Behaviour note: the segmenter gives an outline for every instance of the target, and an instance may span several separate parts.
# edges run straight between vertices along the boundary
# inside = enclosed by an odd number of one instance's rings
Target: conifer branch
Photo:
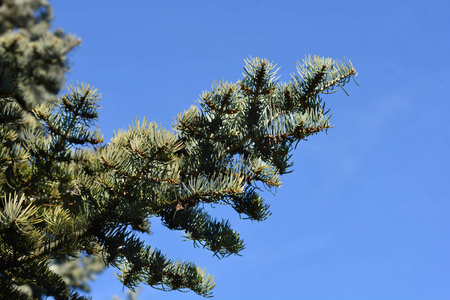
[[[353,76],[357,73],[356,72],[354,69],[351,69],[350,71],[331,81],[327,84],[322,87],[316,94],[321,93],[328,90],[333,87],[343,82],[352,76]],[[346,94],[348,95],[347,92]]]
[[[302,106],[305,106],[305,101],[316,95],[321,92],[320,91],[320,90],[316,91],[317,87],[320,85],[323,80],[325,75],[326,75],[326,71],[328,67],[325,63],[318,72],[317,71],[309,82],[306,90],[300,98],[298,103]]]
[[[270,208],[258,194],[262,185],[269,190],[281,186],[280,175],[290,172],[292,149],[300,140],[329,128],[328,117],[318,95],[345,85],[356,73],[350,63],[342,64],[325,58],[309,57],[298,68],[299,76],[292,75],[292,83],[277,85],[275,65],[266,60],[256,59],[245,60],[244,78],[236,84],[222,83],[214,84],[211,92],[204,92],[200,99],[201,110],[192,108],[179,117],[173,128],[175,133],[159,128],[155,123],[139,122],[115,135],[108,145],[77,150],[70,149],[82,145],[97,145],[103,141],[98,130],[89,130],[98,117],[97,104],[100,97],[88,84],[70,88],[67,95],[55,101],[67,66],[65,55],[81,42],[61,32],[37,34],[31,42],[27,36],[11,32],[0,38],[1,66],[6,65],[0,71],[0,102],[6,107],[0,110],[0,138],[4,141],[0,150],[0,187],[2,191],[27,195],[36,207],[36,212],[29,213],[30,220],[23,217],[20,234],[11,237],[6,227],[0,224],[2,254],[0,288],[3,283],[11,289],[13,279],[20,283],[30,279],[57,299],[78,299],[59,276],[49,271],[46,261],[52,256],[102,253],[106,264],[120,267],[119,280],[131,289],[142,283],[164,290],[191,290],[202,296],[210,296],[214,281],[194,264],[169,260],[160,251],[152,249],[136,236],[137,231],[149,233],[150,217],[158,217],[170,230],[184,230],[186,239],[210,251],[219,258],[239,254],[244,248],[244,242],[228,221],[212,218],[201,205],[207,204],[230,205],[236,212],[248,219],[262,221],[271,215]],[[14,73],[15,82],[4,80],[9,72]],[[17,277],[9,276],[18,270],[22,272]],[[29,57],[19,54],[28,51]]]
[[[81,44],[81,39],[77,39],[76,41],[64,49],[63,50],[61,53],[64,55],[65,55],[77,46]]]
[[[52,242],[47,245],[45,245],[40,248],[29,255],[18,257],[17,261],[22,264],[27,264],[37,260],[42,260],[43,258],[48,259],[53,255],[56,253],[60,252],[63,241],[59,239]],[[86,229],[71,233],[73,235],[81,239],[83,238],[87,231]]]

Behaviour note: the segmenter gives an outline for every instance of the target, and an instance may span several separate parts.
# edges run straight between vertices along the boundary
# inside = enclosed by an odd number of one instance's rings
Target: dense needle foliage
[[[87,84],[71,85],[64,97],[57,97],[69,66],[66,55],[80,41],[60,30],[49,32],[52,13],[46,0],[31,1],[0,1],[0,194],[3,198],[0,202],[0,295],[6,299],[33,299],[18,286],[30,285],[37,294],[53,296],[57,299],[85,299],[73,291],[75,284],[57,272],[52,266],[70,258],[83,257],[101,257],[106,265],[119,267],[121,283],[130,288],[143,284],[166,290],[191,290],[200,295],[209,296],[215,284],[212,277],[193,263],[169,259],[154,245],[146,245],[135,233],[149,233],[150,219],[160,219],[169,230],[184,230],[187,239],[207,249],[220,258],[239,253],[244,247],[244,242],[228,221],[213,218],[204,210],[204,204],[219,203],[232,206],[240,215],[252,220],[263,221],[270,215],[269,207],[258,193],[261,187],[272,189],[280,186],[280,176],[292,171],[291,153],[299,141],[330,128],[329,115],[320,96],[342,88],[356,73],[349,61],[340,62],[327,58],[306,56],[289,83],[278,83],[275,64],[259,58],[245,60],[243,79],[235,83],[215,83],[209,92],[202,93],[198,105],[178,115],[170,131],[144,119],[119,132],[106,144],[96,126],[100,96],[95,88]]]

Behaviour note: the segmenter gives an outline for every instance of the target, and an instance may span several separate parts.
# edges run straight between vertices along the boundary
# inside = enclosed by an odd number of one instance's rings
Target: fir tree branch
[[[76,121],[79,116],[79,112],[85,103],[86,100],[91,92],[91,88],[87,88],[85,91],[84,95],[80,98],[77,104],[78,104],[73,113],[69,125],[65,128],[65,132],[61,135],[62,134],[57,134],[59,135],[59,139],[57,143],[54,146],[53,158],[61,151],[63,143],[67,141],[67,136],[74,126]]]
[[[37,260],[41,260],[42,258],[49,259],[51,255],[57,253],[61,250],[62,240],[56,240],[46,245],[45,245],[40,248],[29,255],[23,256],[18,258],[17,261],[22,264],[27,264]],[[87,228],[79,231],[71,233],[73,235],[79,238],[80,239],[82,239],[87,232]]]
[[[61,52],[62,55],[64,55],[71,51],[72,49],[81,44],[81,39],[77,39],[74,43],[70,45]]]
[[[352,76],[354,76],[356,73],[357,72],[353,69],[352,69],[347,73],[346,73],[335,79],[331,81],[320,89],[318,91],[316,94],[318,94],[328,90],[334,86],[346,80]],[[348,95],[347,92],[346,94]]]
[[[313,79],[309,80],[306,91],[302,95],[299,100],[299,104],[304,107],[306,100],[307,100],[321,92],[315,90],[319,86],[323,79],[326,74],[326,71],[328,67],[325,63],[319,71],[315,73]]]

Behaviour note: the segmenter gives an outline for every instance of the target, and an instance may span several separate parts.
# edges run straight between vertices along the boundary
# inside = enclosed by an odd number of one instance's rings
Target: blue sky
[[[450,138],[448,116],[450,101],[447,92],[450,62],[450,2],[443,0],[411,1],[265,1],[217,1],[213,0],[171,1],[54,1],[55,25],[81,37],[84,43],[70,55],[73,66],[67,82],[79,80],[96,86],[103,95],[99,126],[109,141],[114,130],[125,128],[136,119],[148,118],[169,127],[177,113],[189,108],[204,90],[208,90],[214,80],[236,81],[241,77],[244,59],[251,56],[267,58],[280,66],[281,81],[289,81],[289,74],[295,72],[295,63],[309,54],[351,60],[359,74],[357,79],[360,86],[348,85],[349,98],[342,92],[324,97],[333,114],[331,121],[335,128],[301,143],[294,154],[294,172],[283,177],[283,187],[274,195],[264,194],[274,213],[267,221],[259,223],[242,220],[228,208],[213,209],[214,216],[229,218],[247,243],[242,255],[219,260],[203,249],[194,248],[191,242],[182,242],[181,232],[172,232],[162,227],[156,218],[152,223],[153,234],[145,240],[172,257],[195,262],[216,277],[215,299],[320,299],[397,300],[450,299],[450,195],[448,191]],[[113,294],[122,295],[122,288],[110,270],[106,270],[91,287],[93,299],[110,299]],[[140,299],[202,299],[193,293],[162,292],[144,286]]]

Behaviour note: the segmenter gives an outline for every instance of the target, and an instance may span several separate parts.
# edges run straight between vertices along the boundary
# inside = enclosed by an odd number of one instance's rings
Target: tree
[[[150,233],[150,218],[159,218],[169,230],[184,230],[187,239],[207,249],[220,258],[239,253],[244,247],[243,241],[227,220],[216,220],[208,214],[202,205],[218,203],[229,205],[238,213],[251,220],[264,221],[270,214],[269,206],[258,194],[259,188],[275,189],[280,186],[280,176],[292,171],[291,152],[301,140],[330,128],[329,115],[320,96],[341,88],[357,74],[349,61],[340,62],[327,58],[306,56],[289,83],[278,83],[276,66],[267,60],[257,58],[245,60],[243,79],[235,83],[215,83],[211,91],[202,93],[199,104],[178,115],[171,131],[145,119],[138,121],[126,130],[120,131],[106,145],[96,125],[100,95],[96,89],[87,84],[72,85],[63,97],[57,97],[69,66],[66,54],[79,43],[78,39],[60,30],[48,32],[52,14],[47,1],[36,0],[27,2],[1,1],[0,8],[0,104],[0,188],[4,199],[0,205],[0,295],[14,299],[34,299],[17,287],[28,284],[39,294],[62,299],[86,299],[74,291],[74,284],[68,284],[52,265],[81,256],[102,258],[106,265],[120,268],[119,280],[132,290],[142,283],[165,290],[191,290],[200,295],[209,297],[215,284],[212,277],[193,263],[170,260],[157,248],[145,244],[135,233]]]

